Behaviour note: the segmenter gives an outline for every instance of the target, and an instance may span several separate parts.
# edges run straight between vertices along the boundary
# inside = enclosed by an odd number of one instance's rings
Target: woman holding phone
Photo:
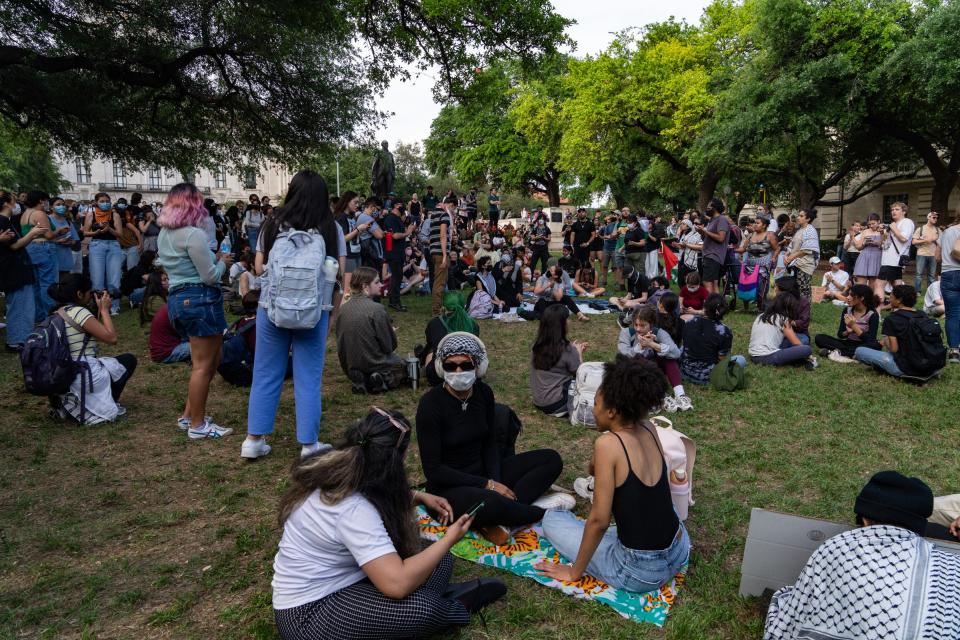
[[[279,519],[283,532],[274,562],[273,604],[277,628],[282,639],[325,638],[349,639],[422,637],[469,624],[470,615],[505,595],[507,587],[498,580],[486,578],[450,585],[453,563],[450,548],[464,536],[474,520],[468,513],[454,519],[452,506],[442,497],[410,489],[403,465],[412,435],[410,424],[402,414],[373,407],[363,420],[347,428],[343,443],[333,449],[324,449],[298,461],[292,472],[292,485],[280,503]],[[427,507],[447,529],[445,536],[421,549],[413,508],[416,503]]]

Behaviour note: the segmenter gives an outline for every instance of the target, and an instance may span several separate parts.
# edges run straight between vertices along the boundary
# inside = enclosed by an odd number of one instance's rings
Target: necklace
[[[472,397],[473,393],[473,389],[471,386],[470,392],[465,399],[461,399],[456,395],[451,387],[445,383],[444,386],[451,395],[455,398],[460,401],[461,405],[461,409],[464,413],[467,409],[469,401]]]

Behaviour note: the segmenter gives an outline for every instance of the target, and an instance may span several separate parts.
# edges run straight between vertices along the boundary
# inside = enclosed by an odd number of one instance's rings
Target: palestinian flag
[[[661,242],[661,252],[663,257],[664,271],[669,282],[676,282],[677,280],[678,256],[666,245],[668,244]]]

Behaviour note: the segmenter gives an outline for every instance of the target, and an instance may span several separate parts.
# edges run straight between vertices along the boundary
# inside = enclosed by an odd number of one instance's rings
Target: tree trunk
[[[958,184],[958,174],[945,171],[939,174],[934,174],[934,185],[931,198],[931,211],[942,213],[944,218],[949,216],[948,210],[949,200],[951,194]]]
[[[697,203],[698,211],[705,211],[708,203],[713,196],[720,177],[718,173],[709,170],[701,179],[698,184],[698,198]]]
[[[808,181],[801,178],[796,181],[796,193],[798,201],[798,209],[814,209],[818,201],[822,198],[823,192]]]
[[[547,193],[549,204],[552,207],[560,207],[560,186],[558,181],[551,178],[546,181]]]

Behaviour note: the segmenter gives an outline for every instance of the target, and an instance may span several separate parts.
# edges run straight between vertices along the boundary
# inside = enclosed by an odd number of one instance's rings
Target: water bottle
[[[327,255],[322,268],[323,278],[320,294],[320,308],[323,310],[332,310],[332,300],[333,292],[337,279],[339,268],[339,264],[337,260]]]
[[[227,234],[222,241],[220,246],[220,250],[221,254],[230,254],[232,251],[232,245],[229,234]]]

